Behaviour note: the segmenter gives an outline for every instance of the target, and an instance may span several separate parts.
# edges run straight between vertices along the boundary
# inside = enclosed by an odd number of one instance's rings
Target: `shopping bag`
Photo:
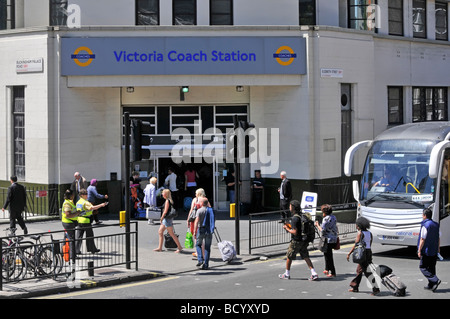
[[[185,245],[184,245],[186,249],[189,249],[194,248],[194,242],[192,233],[188,230],[186,234],[185,243]]]

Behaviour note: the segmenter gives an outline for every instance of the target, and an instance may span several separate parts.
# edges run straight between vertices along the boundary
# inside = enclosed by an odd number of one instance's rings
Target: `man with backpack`
[[[290,279],[290,270],[292,261],[296,259],[297,252],[304,259],[311,272],[310,282],[318,279],[318,276],[309,257],[308,246],[310,242],[314,240],[314,225],[311,220],[306,215],[301,213],[300,201],[295,200],[290,201],[290,211],[293,216],[291,220],[291,225],[285,223],[283,227],[287,232],[291,233],[291,241],[288,248],[286,256],[287,257],[286,266],[286,271],[282,274],[278,275],[280,279]]]

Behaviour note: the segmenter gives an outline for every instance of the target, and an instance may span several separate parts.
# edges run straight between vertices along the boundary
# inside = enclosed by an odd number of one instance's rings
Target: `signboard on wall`
[[[61,53],[61,72],[62,76],[78,75],[193,75],[255,74],[306,74],[306,40],[301,37],[127,37],[107,38],[62,38]]]
[[[25,59],[20,59],[16,60],[16,73],[26,73],[43,72],[43,58],[27,58]]]

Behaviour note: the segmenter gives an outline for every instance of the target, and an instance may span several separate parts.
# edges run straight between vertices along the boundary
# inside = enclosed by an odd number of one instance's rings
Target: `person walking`
[[[144,201],[144,206],[154,208],[157,206],[156,199],[156,188],[157,178],[155,177],[151,177],[149,181],[150,183],[146,185],[145,189],[144,190],[144,198],[143,203]],[[154,220],[152,219],[148,219],[148,223],[149,225],[154,224]]]
[[[165,186],[170,190],[173,201],[174,208],[178,209],[177,208],[179,200],[178,195],[177,178],[177,176],[173,168],[169,167],[168,170],[168,175],[165,180]]]
[[[322,224],[320,225],[318,221],[315,222],[315,225],[319,231],[320,231],[326,242],[326,248],[323,252],[325,261],[325,269],[323,272],[327,277],[332,278],[336,277],[336,273],[333,256],[333,251],[336,247],[337,240],[338,236],[337,219],[332,213],[332,209],[331,205],[325,204],[321,206],[321,210],[323,214]]]
[[[251,183],[252,183],[251,187],[252,191],[252,212],[254,213],[263,212],[264,210],[262,203],[263,199],[263,193],[265,185],[265,181],[264,180],[261,176],[261,171],[259,170],[255,170],[255,176],[252,180]]]
[[[80,198],[76,204],[77,209],[80,213],[78,217],[78,224],[79,228],[77,232],[76,241],[77,239],[76,248],[76,253],[81,255],[82,239],[85,232],[86,234],[86,241],[87,251],[93,253],[101,252],[97,248],[94,241],[94,234],[92,226],[90,216],[94,213],[92,211],[106,206],[107,204],[106,202],[94,206],[87,199],[87,189],[81,189],[79,193]]]
[[[356,221],[357,234],[354,245],[350,251],[347,256],[347,261],[349,261],[351,255],[355,249],[356,245],[361,241],[365,242],[366,257],[364,261],[360,263],[358,263],[356,271],[356,277],[351,281],[350,286],[349,292],[359,292],[359,286],[362,279],[363,273],[367,278],[372,287],[372,295],[376,295],[381,291],[377,285],[374,275],[368,270],[369,266],[372,262],[372,252],[371,247],[373,238],[372,234],[369,230],[370,226],[370,221],[363,217],[359,217]]]
[[[26,208],[26,191],[23,185],[17,183],[17,176],[10,176],[10,182],[11,184],[8,188],[6,200],[2,209],[3,213],[9,206],[9,212],[10,226],[11,230],[16,228],[16,220],[22,229],[25,235],[28,234],[28,231],[23,218],[23,212]]]
[[[165,218],[165,217],[169,212],[174,205],[173,198],[172,200],[170,189],[163,189],[162,195],[165,200],[164,206],[163,207],[163,211],[161,215],[161,223],[160,227],[158,231],[159,239],[159,243],[158,247],[153,250],[161,253],[164,239],[164,232],[167,228],[168,234],[172,237],[176,244],[178,249],[174,253],[182,253],[182,248],[179,241],[178,237],[175,235],[173,227],[173,219]]]
[[[423,210],[423,220],[421,224],[420,233],[418,243],[418,249],[417,253],[420,260],[419,268],[422,273],[428,280],[428,285],[424,287],[427,290],[436,291],[441,282],[441,281],[436,274],[436,268],[437,256],[440,250],[440,237],[439,224],[432,220],[432,209],[427,208]]]
[[[70,189],[74,192],[75,196],[74,201],[75,204],[79,199],[79,193],[81,189],[87,189],[89,185],[89,184],[85,178],[78,172],[75,172],[74,175],[74,180],[71,185]]]
[[[209,268],[209,262],[211,249],[212,237],[213,232],[214,234],[215,222],[214,210],[210,207],[208,207],[209,203],[205,197],[202,201],[202,207],[197,210],[194,229],[194,238],[196,241],[197,261],[198,259],[197,267],[201,266],[201,269],[205,270]]]
[[[64,202],[62,208],[61,220],[64,229],[67,235],[67,239],[69,240],[69,253],[70,259],[74,264],[76,255],[75,238],[76,240],[76,228],[78,224],[78,220],[79,212],[76,207],[73,201],[75,196],[74,192],[70,188],[64,192]]]
[[[280,177],[282,181],[280,186],[278,190],[279,194],[280,202],[281,220],[280,223],[284,223],[289,217],[289,207],[292,197],[292,189],[291,184],[287,177],[287,173],[283,170],[280,174]]]
[[[283,227],[285,230],[291,234],[291,240],[287,252],[286,269],[284,273],[279,275],[279,279],[290,279],[290,272],[292,261],[296,259],[297,252],[301,254],[300,255],[305,261],[307,265],[311,272],[310,281],[314,281],[318,279],[318,276],[314,268],[312,261],[310,260],[309,253],[307,248],[309,243],[308,241],[303,240],[302,229],[301,211],[300,202],[296,200],[292,200],[289,207],[290,211],[293,215],[291,222],[291,226],[288,224],[284,224]]]
[[[97,181],[96,179],[92,179],[87,189],[87,195],[88,193],[87,199],[89,202],[95,205],[96,204],[98,199],[108,199],[108,195],[103,195],[98,193],[97,188]],[[93,213],[92,217],[96,224],[100,224],[102,223],[99,219],[98,214],[98,210],[94,210]]]

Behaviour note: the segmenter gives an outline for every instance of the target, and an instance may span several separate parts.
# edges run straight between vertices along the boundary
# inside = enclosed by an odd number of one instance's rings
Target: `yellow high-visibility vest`
[[[66,215],[65,211],[68,206],[71,210],[70,212],[73,213],[77,211],[76,206],[71,200],[66,199],[63,204],[62,209],[62,222],[65,223],[72,223],[77,221],[78,217],[68,218]]]
[[[86,203],[90,203],[88,201],[82,198],[80,198],[77,203],[76,205],[77,211],[85,211],[86,213],[82,216],[78,216],[78,223],[84,224],[87,223],[91,223],[91,221],[89,217],[90,216],[94,213],[93,212],[92,210],[86,210],[86,206],[85,208]]]

